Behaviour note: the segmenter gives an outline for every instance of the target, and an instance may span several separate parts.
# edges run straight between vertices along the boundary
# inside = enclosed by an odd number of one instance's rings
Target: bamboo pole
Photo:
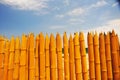
[[[110,41],[110,33],[107,33],[107,35],[105,35],[105,49],[106,57],[107,71],[108,80],[113,80],[112,67],[111,54]]]
[[[35,80],[39,80],[40,79],[39,76],[40,75],[39,72],[40,71],[39,68],[40,67],[39,64],[39,53],[38,55],[39,51],[39,35],[37,35],[36,38],[36,46],[35,51],[36,49],[35,54]]]
[[[20,58],[19,60],[20,56],[20,42],[19,37],[16,38],[15,47],[15,53],[14,66],[13,76],[13,80],[19,80],[19,68]]]
[[[81,32],[80,31],[79,38],[80,50],[81,56],[81,60],[82,68],[83,80],[88,80],[88,78],[89,80],[88,75],[87,63],[86,54],[85,43],[84,38],[84,34]]]
[[[63,40],[64,52],[64,74],[65,80],[69,80],[70,79],[69,72],[69,60],[68,47],[68,41],[66,33],[66,31],[63,36]]]
[[[75,63],[74,56],[74,45],[72,35],[70,33],[69,44],[69,62],[70,74],[70,80],[75,80],[75,64],[74,61]]]
[[[4,59],[4,39],[1,35],[0,38],[0,79],[3,80],[3,71],[4,67],[3,63]]]
[[[113,80],[119,80],[120,79],[119,76],[119,66],[118,59],[117,46],[116,38],[115,33],[116,32],[112,31],[111,38],[111,50],[112,62],[113,76]]]
[[[92,33],[88,33],[87,39],[88,41],[88,50],[89,64],[89,72],[90,80],[95,80],[95,65],[94,52],[93,41],[93,37]]]
[[[14,37],[12,35],[10,43],[10,47],[9,51],[10,53],[8,66],[8,80],[13,80],[13,74],[14,62],[14,54],[15,44]]]
[[[99,38],[99,45],[100,55],[101,69],[101,79],[103,80],[107,80],[107,71],[106,60],[105,51],[105,47],[104,34],[102,33],[100,33]]]
[[[59,33],[57,33],[56,38],[56,42],[57,56],[57,64],[58,76],[58,80],[64,80],[63,77],[63,70],[62,57],[62,41],[60,36]]]
[[[9,60],[8,62],[9,58],[9,46],[10,44],[8,40],[6,40],[5,43],[5,50],[4,63],[4,71],[3,76],[4,74],[4,79],[2,80],[8,80],[8,64]]]
[[[27,38],[23,33],[22,38],[21,48],[20,61],[20,70],[19,74],[20,74],[19,80],[26,80],[26,57],[27,45],[26,46],[27,42]]]
[[[95,74],[96,80],[101,80],[101,73],[100,60],[99,47],[99,42],[97,33],[96,32],[93,39],[94,49],[94,53],[95,59],[94,57],[95,61]]]
[[[34,34],[32,32],[30,35],[30,45],[29,52],[30,50],[29,55],[29,80],[35,80],[35,61],[34,48]]]
[[[57,66],[56,53],[56,49],[55,51],[56,48],[55,43],[55,39],[52,33],[50,36],[50,80],[56,80],[57,78],[57,77],[56,73],[57,75],[56,70]]]
[[[81,58],[80,52],[79,39],[78,33],[75,33],[74,38],[74,50],[75,64],[75,70],[76,76],[76,80],[82,80],[83,79],[82,76],[82,71]]]
[[[40,42],[39,40],[40,44],[40,80],[45,80],[45,48],[44,43],[45,43],[43,34],[41,32],[40,35]]]
[[[50,80],[50,58],[49,47],[50,41],[48,35],[49,34],[46,34],[45,43],[45,62],[46,70],[45,68],[46,72],[45,76],[46,74],[46,80]]]

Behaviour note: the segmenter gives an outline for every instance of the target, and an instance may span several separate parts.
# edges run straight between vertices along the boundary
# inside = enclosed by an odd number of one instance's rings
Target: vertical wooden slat
[[[105,36],[105,46],[106,60],[107,70],[107,74],[108,80],[113,80],[112,67],[111,57],[111,53],[110,40],[110,33],[107,33]]]
[[[75,33],[74,38],[74,50],[75,64],[75,70],[76,76],[76,80],[82,80],[83,79],[82,75],[82,71],[81,58],[80,52],[79,39],[78,33]]]
[[[106,60],[105,51],[105,47],[104,34],[102,33],[100,33],[99,38],[99,45],[100,55],[101,69],[101,79],[103,80],[107,80],[107,71]]]
[[[88,76],[87,61],[86,56],[86,51],[84,37],[84,35],[81,31],[79,35],[79,39],[80,43],[79,41],[80,45],[80,49],[81,57],[82,68],[83,80],[88,80],[89,79]]]
[[[45,60],[46,66],[45,64],[46,68],[45,71],[46,69],[46,80],[50,80],[50,58],[49,47],[50,41],[48,35],[49,34],[46,34],[45,43]]]
[[[62,57],[62,41],[60,36],[59,33],[57,33],[56,38],[56,42],[57,56],[57,64],[58,76],[58,80],[63,80],[63,70]]]
[[[89,74],[90,78],[89,76],[90,80],[95,80],[95,65],[94,52],[93,40],[93,36],[92,33],[88,33],[87,39],[88,41],[88,50],[89,64]]]
[[[52,33],[50,36],[50,79],[52,80],[56,80],[57,79],[57,75],[55,74],[57,74],[56,70],[57,66],[56,53],[56,49],[55,51],[56,48],[55,43],[55,39]]]
[[[16,38],[15,47],[15,53],[14,66],[13,76],[13,80],[19,80],[19,65],[20,61],[19,63],[20,59],[19,60],[20,56],[20,42],[19,37]]]
[[[43,34],[41,32],[40,35],[40,42],[39,40],[40,44],[40,80],[45,80],[45,48],[44,43],[45,43]]]
[[[97,33],[96,32],[93,39],[94,45],[94,53],[95,59],[94,57],[95,61],[95,72],[96,80],[101,80],[101,73],[100,60],[99,47],[99,41]]]
[[[69,44],[69,62],[70,74],[70,80],[75,80],[75,66],[74,53],[74,45],[72,35],[70,33]]]

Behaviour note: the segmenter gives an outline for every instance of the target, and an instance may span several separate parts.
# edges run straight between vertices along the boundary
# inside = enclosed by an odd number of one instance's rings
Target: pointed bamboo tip
[[[84,36],[83,32],[80,32],[79,35],[80,40],[84,40]]]
[[[46,40],[49,40],[49,37],[47,33],[46,34],[46,38],[45,36]]]
[[[51,33],[50,38],[50,39],[54,39],[54,37],[53,33]]]
[[[70,34],[70,40],[72,40],[72,34]]]
[[[36,36],[36,41],[40,40],[39,39],[39,35]]]
[[[115,31],[113,30],[112,29],[112,34],[116,35],[115,34]]]

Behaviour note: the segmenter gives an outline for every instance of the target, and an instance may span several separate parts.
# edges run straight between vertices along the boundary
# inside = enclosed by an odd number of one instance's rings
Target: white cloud
[[[67,6],[69,6],[70,2],[70,0],[64,0],[63,3]]]
[[[0,0],[0,3],[6,5],[10,6],[11,7],[19,10],[23,10],[36,11],[40,11],[40,10],[48,7],[47,4],[48,0]]]
[[[81,19],[77,18],[72,18],[67,22],[74,25],[78,24],[76,25],[84,23],[85,21]]]
[[[63,18],[65,16],[61,14],[54,16],[57,18]]]
[[[57,29],[61,29],[65,28],[65,26],[59,25],[55,25],[48,27],[53,30]]]
[[[112,4],[112,7],[114,7],[118,5],[120,3],[116,2]]]

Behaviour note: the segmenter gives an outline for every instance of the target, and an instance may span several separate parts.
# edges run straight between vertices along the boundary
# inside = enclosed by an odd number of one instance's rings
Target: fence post
[[[46,75],[45,73],[46,77],[46,80],[50,80],[50,58],[49,47],[50,41],[48,35],[49,34],[46,34],[45,43],[45,67],[46,65],[45,69],[46,67],[45,71],[46,69]]]
[[[105,35],[105,48],[106,58],[107,72],[108,80],[113,80],[112,67],[111,54],[110,40],[110,33],[107,33],[107,35]]]
[[[93,42],[94,46],[94,53],[95,59],[94,57],[95,61],[95,72],[96,80],[101,80],[101,73],[100,60],[99,47],[99,41],[97,33],[96,32],[93,38],[93,40],[94,44]]]
[[[99,35],[99,45],[100,55],[101,69],[101,80],[107,80],[107,72],[106,61],[105,50],[105,46],[104,35],[105,34],[101,33]]]
[[[79,39],[78,33],[75,33],[74,38],[74,50],[75,64],[75,70],[76,76],[76,80],[82,80],[82,71],[81,58],[80,52]]]
[[[69,44],[69,60],[70,72],[70,80],[75,80],[75,66],[74,53],[74,45],[72,35],[70,33]]]
[[[51,70],[50,68],[50,74],[51,80],[56,80],[57,78],[57,71],[56,73],[57,69],[56,71],[57,67],[57,63],[56,56],[56,52],[55,39],[52,33],[50,36],[50,66]]]

